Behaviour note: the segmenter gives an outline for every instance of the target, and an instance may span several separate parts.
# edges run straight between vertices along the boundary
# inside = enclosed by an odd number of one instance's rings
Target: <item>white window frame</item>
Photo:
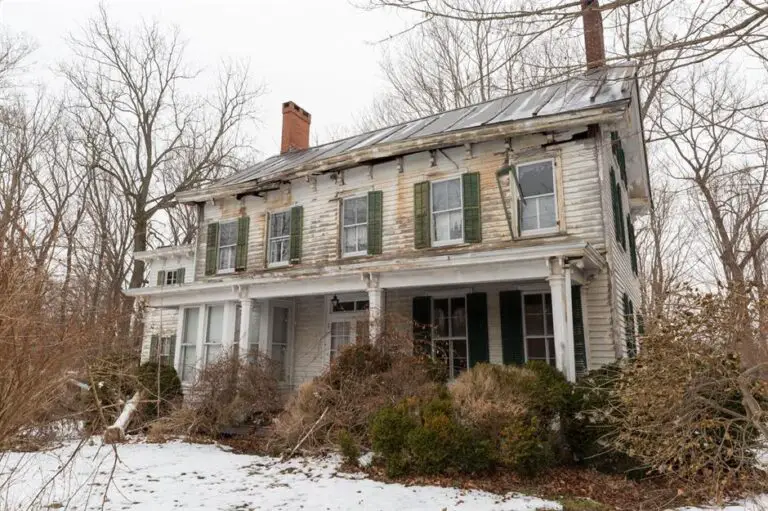
[[[432,247],[437,247],[464,244],[464,223],[463,212],[464,208],[463,201],[463,173],[454,176],[430,181],[430,238]],[[435,240],[435,227],[434,194],[434,184],[440,183],[454,180],[458,180],[460,191],[460,205],[458,209],[462,217],[461,239],[450,240],[439,241]],[[449,213],[456,210],[444,210],[436,213]]]
[[[170,343],[173,336],[171,335],[163,335],[158,337],[158,362],[162,365],[164,359],[166,360],[165,364],[168,365],[173,366],[175,354],[170,351]]]
[[[348,201],[363,199],[366,201],[366,211],[368,208],[368,194],[363,195],[356,195],[342,199],[340,220],[341,224],[341,249],[342,257],[353,257],[357,256],[368,255],[367,242],[365,250],[359,250],[351,252],[345,252],[346,242],[346,227],[354,227],[356,228],[365,225],[367,234],[369,215],[371,211],[367,211],[365,223],[358,223],[347,226],[344,222],[344,204]]]
[[[211,346],[219,346],[219,356],[222,354],[224,347],[225,322],[227,318],[226,310],[226,306],[223,302],[218,304],[205,305],[205,318],[202,349],[202,361],[203,369],[208,366],[209,363],[214,363],[218,360],[208,360],[209,350]],[[210,324],[211,310],[214,308],[222,308],[221,333],[221,338],[218,343],[214,342],[210,342],[209,333],[210,335]]]
[[[332,341],[332,323],[341,322],[346,322],[350,323],[350,335],[352,344],[358,335],[358,328],[361,323],[368,323],[370,316],[369,308],[357,308],[358,302],[369,302],[369,297],[365,294],[353,294],[351,295],[332,295],[326,296],[326,304],[328,331],[328,353],[329,361],[332,361],[339,349],[338,347],[334,349]],[[351,311],[334,311],[332,302],[333,296],[337,296],[339,302],[355,302],[355,308]]]
[[[197,378],[197,374],[200,357],[199,343],[201,323],[201,307],[196,306],[186,307],[180,309],[179,331],[181,335],[178,336],[178,354],[176,368],[183,385],[190,385],[194,384]],[[188,310],[197,310],[197,336],[193,339],[187,339],[187,326],[186,315]],[[195,351],[195,357],[194,364],[188,367],[184,365],[185,353],[187,347],[192,347]],[[188,370],[192,371],[192,377],[188,382],[184,379]]]
[[[296,308],[293,301],[285,300],[270,300],[268,306],[268,338],[269,340],[266,352],[267,356],[272,358],[272,352],[274,347],[275,313],[275,308],[284,308],[288,310],[288,316],[285,349],[285,359],[284,364],[285,379],[277,381],[280,386],[286,386],[291,385],[293,378],[293,351],[295,343],[295,320]],[[277,344],[282,346],[282,343]]]
[[[544,335],[531,335],[531,339],[544,339],[546,359],[544,362],[554,367],[556,363],[556,351],[550,354],[549,351],[549,341],[550,336],[553,340],[553,346],[556,341],[554,331],[550,334],[547,330],[546,312],[546,295],[550,295],[551,301],[554,300],[550,291],[527,291],[522,293],[521,309],[523,328],[523,341],[525,362],[529,362],[528,351],[528,327],[526,319],[525,297],[531,295],[540,295],[542,298],[544,329]],[[551,354],[552,362],[550,362],[550,356]],[[540,358],[535,360],[542,361]]]
[[[167,271],[166,272],[164,285],[174,285],[179,283],[178,280],[178,269],[175,270]]]
[[[217,267],[216,274],[227,274],[235,272],[237,251],[238,233],[238,220],[233,220],[229,221],[219,222],[219,226],[217,236],[217,256],[216,265]],[[222,225],[235,224],[235,228],[236,234],[234,244],[221,246],[221,241]],[[234,255],[232,258],[232,268],[219,268],[222,259],[221,254],[222,249],[228,248],[232,247]]]
[[[430,316],[433,322],[431,336],[431,359],[436,360],[436,341],[448,341],[449,345],[448,364],[448,376],[450,380],[454,380],[453,369],[453,340],[464,340],[466,347],[466,351],[467,369],[469,369],[469,345],[468,332],[467,297],[466,293],[447,292],[431,296],[430,303]],[[449,302],[449,312],[451,300],[463,298],[465,305],[465,328],[464,337],[454,335],[447,337],[437,337],[437,327],[435,315],[435,300],[443,300],[447,299]],[[449,328],[452,328],[450,321],[449,322]]]
[[[559,231],[560,219],[560,214],[556,164],[556,158],[545,158],[536,160],[516,162],[514,166],[515,178],[510,180],[510,186],[516,188],[512,190],[511,196],[516,197],[518,202],[522,203],[526,198],[521,195],[521,190],[517,189],[517,185],[519,182],[519,167],[524,166],[547,162],[551,164],[553,184],[553,192],[555,216],[555,225],[551,227],[523,230],[522,208],[518,210],[519,233],[521,237],[555,233]],[[528,197],[530,199],[537,199],[541,197],[549,196],[549,194],[542,194],[540,195]],[[537,224],[540,220],[537,201]],[[519,204],[515,204],[511,206],[517,208]]]
[[[291,239],[292,232],[291,219],[292,212],[290,207],[286,209],[270,212],[268,216],[267,235],[267,242],[266,246],[267,254],[267,267],[271,268],[288,266],[290,263]],[[287,242],[287,259],[284,261],[271,261],[271,252],[272,254],[271,245],[273,240],[272,235],[272,223],[274,215],[281,215],[286,213],[288,216],[288,221],[289,231],[287,236],[277,236],[281,240],[285,239]]]

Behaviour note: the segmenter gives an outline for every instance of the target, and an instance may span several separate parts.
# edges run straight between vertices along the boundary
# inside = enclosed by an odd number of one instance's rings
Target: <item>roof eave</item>
[[[280,176],[264,181],[254,180],[249,182],[224,185],[215,185],[202,189],[185,191],[175,195],[180,203],[195,203],[256,191],[268,183],[299,178],[313,174],[357,166],[369,161],[386,158],[453,145],[482,142],[509,136],[518,136],[549,129],[562,129],[609,121],[621,117],[630,99],[622,99],[599,107],[541,117],[536,117],[499,124],[446,133],[441,133],[421,138],[404,140],[381,146],[371,146],[348,152],[322,160],[300,165]]]

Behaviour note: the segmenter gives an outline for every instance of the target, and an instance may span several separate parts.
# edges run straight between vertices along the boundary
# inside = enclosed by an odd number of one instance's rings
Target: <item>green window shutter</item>
[[[583,313],[581,295],[581,285],[575,285],[571,287],[572,307],[573,329],[574,340],[575,362],[577,376],[585,374],[588,369],[588,365],[586,347],[586,338],[583,319]]]
[[[248,237],[249,239],[249,216],[238,217],[238,232],[236,249],[235,266],[235,271],[242,271],[246,269],[247,265]]]
[[[645,333],[644,317],[642,313],[638,313],[636,317],[637,321],[637,326],[638,334],[642,337]]]
[[[427,296],[414,297],[412,303],[412,313],[414,344],[414,354],[419,355],[427,355],[431,354],[431,335],[432,331],[431,308],[431,298]]]
[[[471,293],[466,296],[467,321],[469,352],[469,367],[473,367],[476,363],[489,362],[489,352],[487,298],[486,293]]]
[[[480,191],[480,178],[478,172],[464,174],[462,177],[463,201],[464,241],[467,243],[479,243],[482,241],[481,218]]]
[[[377,255],[382,253],[383,204],[383,193],[380,191],[372,191],[368,193],[368,214],[367,237],[367,250],[369,255]]]
[[[169,356],[168,365],[172,367],[174,366],[175,359],[176,341],[176,335],[174,334],[168,338],[169,348],[169,352],[168,350]]]
[[[212,223],[208,225],[207,232],[206,258],[205,263],[205,275],[215,275],[217,268],[218,244],[218,223]]]
[[[177,274],[177,283],[179,284],[183,284],[185,279],[185,268],[183,267],[176,270]]]
[[[617,189],[617,185],[615,171],[611,166],[610,173],[610,190],[612,202],[612,207],[614,223],[615,238],[617,242],[620,242],[620,228],[619,205],[618,198],[616,193]]]
[[[165,285],[166,272],[163,270],[161,270],[157,272],[157,286],[161,286]]]
[[[624,222],[623,204],[622,197],[622,193],[621,184],[617,182],[616,187],[616,192],[617,200],[618,212],[617,216],[619,223],[617,231],[619,239],[618,240],[623,249],[626,250],[626,230]]]
[[[430,222],[430,183],[427,181],[414,184],[414,245],[416,249],[421,249],[430,247],[431,243]]]
[[[303,206],[295,206],[291,208],[291,220],[290,243],[290,263],[295,264],[301,262],[302,252],[302,240],[303,218]]]
[[[633,359],[636,355],[636,344],[634,328],[633,306],[631,301],[626,293],[624,293],[622,299],[622,313],[624,316],[625,342],[628,357]]]
[[[626,221],[631,262],[632,269],[635,275],[639,274],[638,273],[638,262],[636,244],[635,233],[633,223],[630,215],[627,215]]]
[[[611,147],[612,153],[616,160],[619,166],[621,179],[626,185],[627,181],[626,166],[625,155],[621,141],[618,132],[614,131],[610,133],[611,141]]]
[[[503,364],[516,364],[521,365],[525,363],[525,357],[523,333],[522,294],[520,291],[502,291],[499,296],[500,302],[500,315],[502,346]]]
[[[159,335],[152,335],[150,339],[149,362],[159,362],[158,344],[159,346]]]

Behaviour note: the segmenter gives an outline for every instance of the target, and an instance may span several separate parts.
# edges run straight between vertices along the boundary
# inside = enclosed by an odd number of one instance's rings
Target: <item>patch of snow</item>
[[[371,465],[373,461],[374,456],[372,452],[367,452],[363,454],[358,458],[358,464],[362,467],[367,467]]]
[[[680,508],[675,511],[768,511],[768,494],[764,495],[722,507],[690,507]]]
[[[164,444],[129,443],[117,446],[115,450],[92,439],[54,479],[57,472],[73,453],[76,443],[70,442],[52,451],[36,453],[8,453],[0,456],[0,499],[7,510],[56,506],[66,509],[88,510],[101,508],[104,498],[106,510],[150,510],[154,509],[215,510],[253,510],[257,509],[314,510],[396,509],[400,511],[422,509],[524,511],[562,508],[558,503],[527,496],[512,494],[502,496],[480,491],[428,486],[407,486],[369,480],[362,474],[337,473],[340,457],[310,459],[298,458],[283,462],[275,458],[234,454],[214,445],[203,445],[175,442]],[[53,477],[53,482],[45,488],[37,501],[33,502],[41,487]],[[108,486],[109,476],[114,466],[114,478]]]

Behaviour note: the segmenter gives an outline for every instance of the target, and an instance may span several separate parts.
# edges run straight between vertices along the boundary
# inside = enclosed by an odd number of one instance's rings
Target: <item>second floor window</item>
[[[554,173],[554,165],[552,160],[540,161],[517,165],[517,177],[520,187],[521,198],[520,203],[520,229],[522,233],[530,234],[540,231],[550,231],[555,229],[557,224],[557,209]]]
[[[285,211],[271,214],[269,220],[268,264],[273,265],[287,264],[289,262],[290,252],[291,222],[291,211]]]
[[[463,222],[462,186],[460,177],[443,181],[433,182],[431,187],[432,219],[432,237],[433,245],[438,245],[462,242],[464,233]]]
[[[236,220],[231,222],[221,223],[219,227],[218,254],[218,271],[223,272],[234,271],[235,267],[236,252],[236,248],[238,236],[238,224]]]
[[[343,229],[342,233],[343,239],[342,246],[344,256],[367,254],[368,249],[367,243],[368,235],[368,197],[364,196],[343,200],[342,213]]]

